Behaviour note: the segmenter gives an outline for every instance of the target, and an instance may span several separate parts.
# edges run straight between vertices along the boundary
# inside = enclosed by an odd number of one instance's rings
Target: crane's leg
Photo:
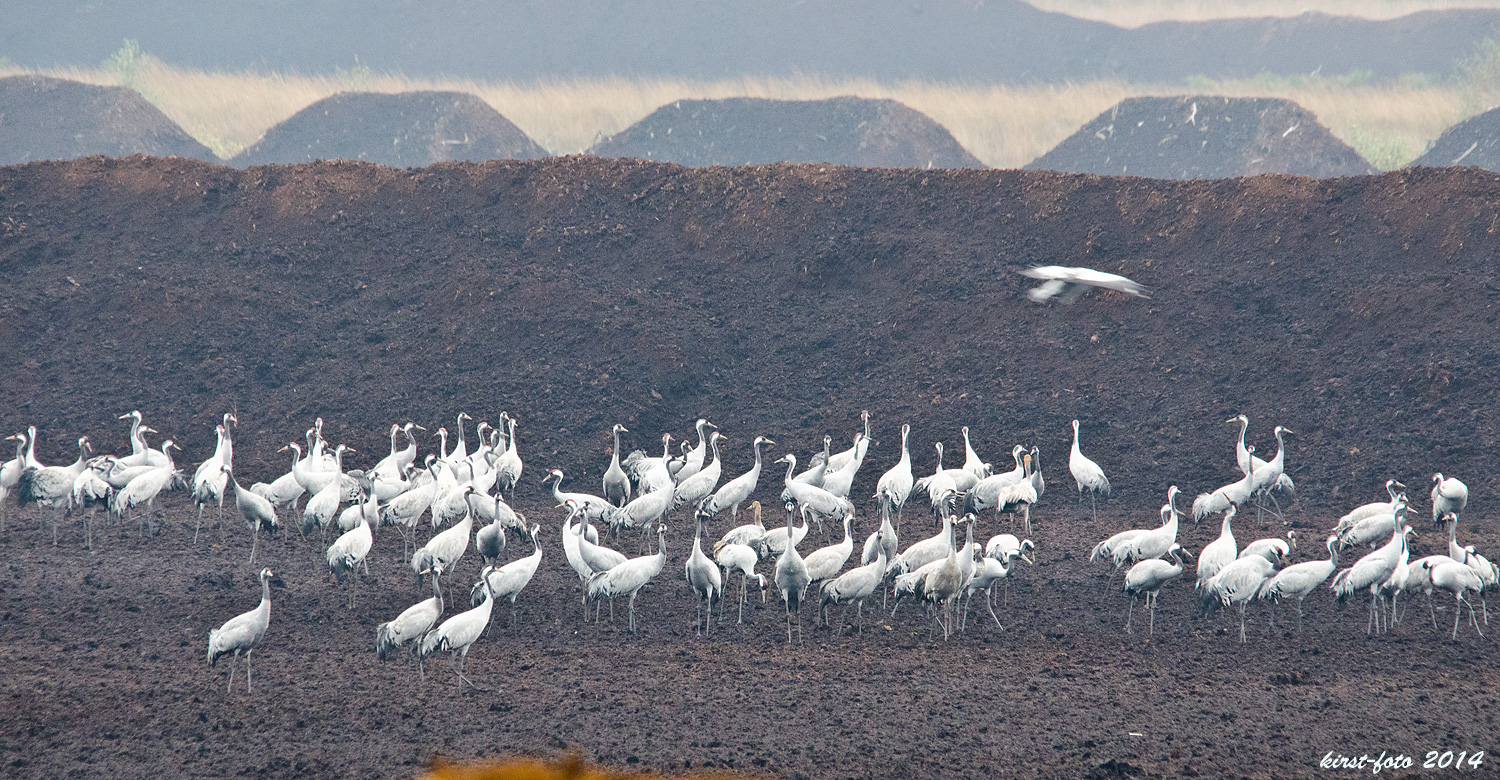
[[[203,503],[198,503],[198,512],[197,521],[195,525],[194,544],[198,541],[199,533],[201,526],[202,518],[204,507]]]
[[[1097,521],[1097,500],[1096,493],[1092,490],[1090,490],[1091,506],[1091,516],[1093,520]]]
[[[1455,621],[1451,639],[1456,640],[1459,623],[1461,619],[1462,611],[1461,607],[1463,601],[1461,592],[1455,603]]]
[[[1246,602],[1241,600],[1240,607],[1240,635],[1242,644],[1246,643],[1245,615],[1246,611]]]
[[[225,537],[223,517],[223,491],[221,491],[218,500],[218,528],[221,538],[221,543],[225,541]]]
[[[252,547],[249,563],[253,566],[258,546],[258,535],[260,523],[259,523],[258,519],[254,524]]]
[[[252,659],[253,649],[246,651],[247,671],[247,693],[253,692],[251,657]]]
[[[1476,631],[1482,639],[1484,636],[1478,622],[1475,619],[1475,615],[1472,609],[1472,603],[1467,599],[1465,599],[1465,603],[1468,607],[1471,618],[1471,623],[1473,624]]]
[[[225,695],[232,694],[232,686],[235,673],[235,666],[238,658],[239,652],[237,649],[232,655],[231,664],[231,672],[228,685]]]
[[[999,629],[1003,630],[1004,628],[995,613],[992,607],[991,595],[993,587],[993,582],[990,587],[986,589],[986,608]]]
[[[1136,602],[1136,596],[1132,595],[1131,602],[1127,614],[1127,633],[1133,633],[1131,626],[1131,622],[1133,615],[1133,608]]]
[[[632,635],[636,632],[635,623],[635,614],[634,605],[638,591],[631,593],[629,604],[629,630]]]
[[[1024,529],[1027,536],[1030,536],[1032,532],[1029,514],[1029,510],[1030,504],[1028,503],[1023,506]]]

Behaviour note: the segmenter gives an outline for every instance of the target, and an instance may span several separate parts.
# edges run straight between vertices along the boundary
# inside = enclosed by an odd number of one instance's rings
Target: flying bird
[[[1040,266],[1018,272],[1027,277],[1040,280],[1045,283],[1027,292],[1028,297],[1035,302],[1044,303],[1060,295],[1059,303],[1070,304],[1089,287],[1098,287],[1120,291],[1140,298],[1150,298],[1149,289],[1135,281],[1119,275],[1080,267]]]

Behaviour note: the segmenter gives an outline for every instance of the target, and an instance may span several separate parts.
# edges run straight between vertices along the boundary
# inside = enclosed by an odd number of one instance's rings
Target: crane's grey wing
[[[1018,272],[1022,275],[1033,279],[1046,280],[1073,281],[1076,277],[1076,269],[1058,266],[1037,266]]]
[[[1108,289],[1113,289],[1136,297],[1149,298],[1149,289],[1135,281],[1119,275],[1080,269],[1088,272],[1080,275],[1078,282]]]

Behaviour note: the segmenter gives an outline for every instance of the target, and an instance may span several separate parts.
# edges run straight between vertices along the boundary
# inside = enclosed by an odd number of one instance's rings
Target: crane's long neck
[[[1079,428],[1076,424],[1074,427],[1074,433],[1072,445],[1072,453],[1075,455],[1081,455],[1081,451],[1079,437]]]
[[[342,476],[342,460],[345,450],[344,446],[341,445],[335,449],[335,473]]]
[[[515,434],[517,423],[514,418],[509,420],[508,450],[513,454],[516,450],[517,443]]]
[[[720,460],[719,437],[717,435],[710,437],[709,442],[713,455],[714,463],[718,464]]]
[[[133,455],[140,455],[147,449],[144,441],[144,437],[141,433],[142,422],[140,415],[131,415],[131,422],[130,437]]]
[[[564,503],[564,498],[560,490],[561,477],[555,474],[549,476],[549,479],[552,484],[552,492],[555,499],[560,503]]]
[[[35,457],[36,429],[33,427],[28,430],[25,444],[26,446],[26,454],[24,463],[29,467],[39,465]]]
[[[618,427],[616,427],[613,432],[613,451],[612,462],[613,466],[617,467],[619,466],[620,434]]]
[[[270,603],[269,584],[269,577],[262,577],[262,598],[259,607],[260,611],[269,612]]]
[[[86,464],[88,453],[88,442],[86,438],[80,438],[78,445],[80,452],[78,459],[70,465],[69,470],[75,474],[80,474],[83,470]]]
[[[705,432],[706,426],[705,422],[700,421],[696,427],[699,440],[697,447],[697,449],[703,449],[707,442],[707,437]]]
[[[25,456],[28,438],[24,436],[18,438],[16,457],[16,462],[24,468],[26,461]]]
[[[1246,446],[1246,434],[1248,426],[1248,419],[1241,417],[1239,421],[1240,423],[1240,429],[1237,444],[1237,454],[1241,457],[1248,461],[1250,460],[1249,453]]]
[[[942,533],[946,543],[951,548],[953,544],[953,525],[951,516],[945,515]]]
[[[935,474],[941,473],[943,470],[943,460],[944,448],[941,442],[934,443],[937,454],[937,465],[935,470]]]
[[[445,428],[440,428],[439,432],[440,442],[440,459],[446,462],[449,458],[448,444],[447,441],[448,435]]]
[[[846,514],[844,518],[844,543],[852,543],[852,514]]]
[[[391,447],[391,451],[390,453],[393,458],[397,456],[398,452],[398,435],[401,429],[397,426],[393,425],[390,436]]]
[[[754,454],[754,463],[752,468],[752,472],[759,474],[762,464],[762,455],[761,453],[762,441],[757,439],[754,444],[753,448]]]
[[[902,450],[900,460],[897,466],[904,466],[909,469],[910,465],[910,461],[908,447],[908,443],[909,429],[903,428],[902,437]]]
[[[794,482],[794,472],[796,464],[795,456],[787,455],[787,472],[785,480],[785,483],[789,485]]]
[[[457,433],[457,439],[458,441],[456,449],[467,450],[464,427],[464,417],[461,413],[456,419]]]

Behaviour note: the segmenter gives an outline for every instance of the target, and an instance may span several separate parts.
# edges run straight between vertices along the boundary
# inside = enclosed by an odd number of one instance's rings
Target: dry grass
[[[1500,8],[1500,0],[1028,0],[1031,4],[1042,9],[1105,22],[1124,27],[1136,27],[1149,23],[1167,20],[1189,21],[1231,18],[1275,17],[1293,17],[1309,11],[1374,19],[1387,19],[1421,11],[1466,8]]]
[[[188,132],[227,158],[255,141],[268,129],[314,101],[344,90],[391,92],[437,89],[476,93],[554,154],[589,149],[597,137],[620,131],[661,105],[677,99],[743,96],[789,99],[815,99],[841,95],[894,98],[928,115],[951,131],[959,142],[990,167],[1017,167],[1033,160],[1125,96],[1184,94],[1189,89],[1109,82],[1019,87],[978,86],[923,82],[891,83],[857,80],[750,78],[708,82],[667,79],[573,79],[528,84],[416,79],[358,70],[323,77],[250,72],[226,74],[178,69],[144,57],[127,71],[99,69],[54,70],[44,74],[101,84],[123,83],[137,89]],[[1191,92],[1241,96],[1286,96],[1315,112],[1327,126],[1382,168],[1394,168],[1418,155],[1441,131],[1473,111],[1457,89],[1439,86],[1349,86],[1327,83],[1284,84],[1257,82],[1209,82],[1195,85]]]

